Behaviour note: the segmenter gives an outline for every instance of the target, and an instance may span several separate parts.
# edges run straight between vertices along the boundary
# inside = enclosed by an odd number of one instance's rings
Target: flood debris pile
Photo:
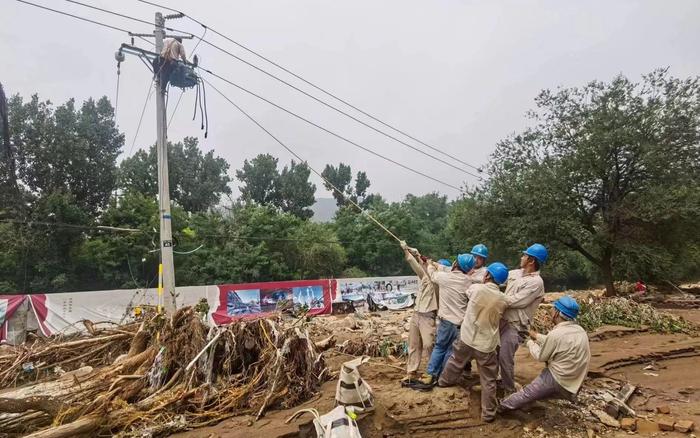
[[[88,337],[78,334],[60,335],[47,339],[40,338],[17,346],[5,345],[0,353],[0,388],[16,386],[30,380],[35,381],[48,377],[62,374],[65,370],[69,370],[82,366],[98,366],[110,363],[120,354],[127,351],[140,324],[127,324],[116,327],[101,328],[89,321],[83,321]]]
[[[602,300],[597,300],[582,303],[580,314],[576,321],[587,331],[592,331],[604,325],[616,325],[635,328],[648,327],[653,331],[661,333],[691,333],[697,329],[694,325],[681,317],[659,311],[651,305],[640,303],[624,298],[611,298]]]
[[[91,356],[84,348],[74,353],[85,357],[72,362],[83,366],[56,379],[4,392],[0,400],[0,412],[12,412],[16,414],[0,414],[0,431],[17,434],[36,431],[32,437],[65,437],[81,435],[116,434],[123,436],[161,436],[177,431],[210,425],[229,417],[245,414],[258,418],[272,407],[290,408],[311,397],[327,377],[328,372],[321,356],[309,339],[305,329],[295,322],[267,319],[242,322],[226,327],[208,327],[193,308],[182,308],[168,318],[158,315],[148,315],[141,324],[118,330],[124,335],[122,348],[110,364],[99,367],[86,366]],[[92,340],[90,350],[95,351],[115,340],[105,333],[80,340]],[[2,360],[21,363],[20,352],[15,352]],[[49,369],[56,366],[44,360]],[[52,345],[61,351],[62,346]]]
[[[342,353],[353,356],[363,356],[391,358],[399,358],[407,356],[407,337],[409,312],[368,313],[358,312],[345,315],[334,315],[322,318],[316,318],[310,321],[310,330],[315,337],[319,338],[333,334],[338,338],[336,349]]]
[[[586,331],[591,332],[605,325],[611,325],[635,328],[646,328],[659,333],[685,333],[689,334],[697,332],[697,327],[692,323],[678,316],[658,310],[651,305],[620,297],[614,298],[590,298],[586,301],[581,301],[581,309],[577,321]],[[549,313],[550,304],[541,304],[534,316],[533,328],[541,333],[551,330],[553,326]]]

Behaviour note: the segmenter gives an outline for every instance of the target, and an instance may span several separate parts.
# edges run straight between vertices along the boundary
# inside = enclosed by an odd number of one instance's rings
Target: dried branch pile
[[[161,436],[177,431],[205,426],[236,415],[251,414],[259,418],[270,407],[292,407],[309,398],[328,375],[323,360],[301,328],[270,319],[243,322],[223,328],[207,327],[192,308],[179,309],[168,321],[159,315],[151,315],[139,326],[119,327],[119,339],[109,332],[78,340],[90,346],[72,351],[72,356],[84,356],[69,363],[100,364],[109,357],[103,353],[122,354],[110,364],[97,368],[85,367],[48,382],[5,392],[0,399],[0,412],[16,412],[21,414],[0,414],[0,431],[17,434],[38,431],[30,436],[37,438],[106,434],[125,436]],[[50,340],[45,345],[32,347],[31,360],[44,362],[49,370],[71,358],[71,346]],[[22,373],[21,365],[28,355],[19,351],[0,358],[5,363],[13,364],[14,373]],[[10,372],[0,388],[19,380]],[[52,357],[45,351],[49,346],[58,353]],[[94,351],[99,358],[94,360],[89,351]]]

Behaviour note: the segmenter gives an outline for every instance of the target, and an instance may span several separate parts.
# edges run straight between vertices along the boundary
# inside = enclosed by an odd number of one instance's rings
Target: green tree
[[[33,95],[29,102],[25,103],[19,95],[14,95],[8,104],[11,149],[16,152],[17,172],[22,184],[34,200],[55,192],[70,193],[76,206],[94,216],[106,206],[116,181],[116,159],[123,145],[124,137],[117,129],[113,117],[113,109],[106,96],[97,101],[89,99],[83,103],[80,109],[76,109],[73,98],[55,109],[49,101],[40,101],[37,95]]]
[[[357,172],[353,186],[352,170],[350,166],[340,163],[337,167],[330,165],[326,165],[321,175],[329,182],[324,182],[324,187],[331,192],[336,201],[337,205],[341,207],[345,205],[348,198],[363,208],[368,206],[375,195],[368,194],[367,190],[370,186],[370,181],[366,173],[362,171]],[[333,186],[339,190],[334,190]]]
[[[289,167],[285,166],[280,173],[277,186],[279,193],[277,200],[279,206],[283,212],[288,212],[302,219],[308,219],[312,217],[314,213],[309,207],[313,205],[315,201],[315,196],[316,186],[309,181],[311,171],[307,163],[296,163],[293,159]]]
[[[88,239],[84,240],[74,255],[74,261],[80,276],[81,289],[137,288],[154,285],[154,279],[157,274],[159,261],[157,232],[159,224],[158,207],[155,198],[132,190],[118,199],[113,198],[100,219],[99,225],[140,230],[142,232],[119,232],[109,231],[94,233]],[[172,210],[174,225],[182,222],[183,211],[179,207]]]
[[[248,202],[252,201],[260,205],[277,205],[279,193],[278,186],[279,180],[278,159],[270,154],[260,154],[251,160],[244,160],[243,168],[236,171],[236,178],[244,184],[239,189],[243,200]]]
[[[617,276],[631,278],[641,274],[662,279],[672,275],[675,255],[697,245],[698,235],[690,224],[700,216],[699,188],[700,148],[700,82],[698,78],[680,79],[670,77],[666,71],[657,71],[643,77],[641,83],[634,83],[622,76],[615,77],[610,83],[592,82],[584,87],[543,91],[536,99],[537,109],[529,114],[534,126],[501,142],[490,160],[490,178],[483,193],[486,206],[484,217],[489,217],[488,227],[506,232],[522,246],[535,240],[554,246],[563,246],[579,253],[599,269],[609,295],[614,293],[613,279]]]
[[[227,195],[232,192],[228,185],[231,180],[227,173],[229,168],[227,161],[220,157],[215,157],[212,150],[204,154],[198,145],[198,140],[193,137],[185,137],[182,142],[169,143],[168,148],[169,181],[172,201],[189,212],[196,212],[205,211],[216,206],[219,202],[222,195]],[[120,182],[121,188],[127,191],[134,191],[147,195],[155,197],[158,191],[157,180],[157,153],[154,144],[147,153],[143,150],[137,151],[134,155],[123,160],[120,167],[121,178]]]
[[[348,264],[371,275],[403,275],[409,272],[398,242],[381,229],[364,214],[359,214],[353,206],[342,207],[336,214],[335,229],[339,240],[342,241],[348,257]],[[400,203],[389,204],[377,202],[368,208],[368,212],[400,238],[406,239],[412,242],[411,237],[418,235],[419,227],[418,223],[405,206]]]
[[[282,211],[290,213],[302,219],[308,219],[313,216],[313,211],[308,208],[314,204],[316,186],[309,181],[310,169],[307,163],[297,163],[292,159],[290,166],[285,166],[280,173],[277,168],[278,159],[269,154],[261,154],[249,161],[245,160],[242,170],[236,170],[236,177],[244,184],[239,187],[242,199],[247,202],[253,202],[259,205],[266,205],[278,208]]]

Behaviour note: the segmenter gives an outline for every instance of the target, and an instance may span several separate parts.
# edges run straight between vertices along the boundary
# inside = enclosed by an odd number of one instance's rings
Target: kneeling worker
[[[496,351],[500,341],[499,330],[499,324],[502,316],[507,306],[507,302],[504,294],[500,292],[498,284],[504,283],[508,276],[508,269],[504,264],[496,262],[489,265],[484,280],[484,284],[472,284],[467,292],[469,301],[460,331],[460,337],[453,343],[453,350],[438,381],[438,386],[454,386],[460,378],[465,365],[473,359],[477,361],[481,387],[481,398],[482,420],[489,423],[495,419],[497,405],[497,397],[498,355]]]
[[[530,330],[531,339],[526,342],[531,354],[536,360],[547,363],[546,367],[536,379],[521,390],[513,394],[502,401],[499,411],[505,411],[518,409],[531,402],[544,399],[559,398],[574,400],[587,374],[590,361],[590,353],[588,337],[584,329],[574,321],[579,312],[579,306],[574,298],[566,295],[554,302],[551,314],[555,326],[547,335],[539,334]]]

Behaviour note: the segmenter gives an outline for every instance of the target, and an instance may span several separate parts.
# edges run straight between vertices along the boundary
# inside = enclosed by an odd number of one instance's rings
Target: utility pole
[[[155,77],[156,95],[157,153],[158,181],[158,194],[160,221],[160,250],[163,273],[163,284],[164,306],[166,313],[173,313],[176,308],[176,297],[172,234],[172,222],[169,189],[167,134],[165,95],[166,84],[162,84],[160,71],[155,71]],[[154,32],[156,53],[161,54],[163,47],[163,41],[165,37],[165,20],[161,12],[155,12],[155,28]],[[162,58],[158,66],[159,70],[163,63]]]
[[[173,255],[172,224],[169,185],[167,134],[167,121],[165,99],[165,91],[168,85],[161,82],[160,69],[163,61],[160,57],[163,48],[166,35],[165,20],[182,18],[184,14],[178,13],[165,16],[158,11],[155,15],[155,28],[153,34],[128,33],[132,37],[131,44],[122,44],[114,57],[118,63],[123,62],[125,53],[138,56],[149,65],[153,66],[154,81],[156,89],[157,165],[160,236],[160,248],[161,262],[159,266],[159,307],[161,297],[163,297],[163,306],[166,312],[174,312],[176,308],[175,276]],[[155,38],[155,53],[135,46],[133,37]],[[176,35],[180,38],[192,40],[193,35]],[[193,64],[183,61],[184,65],[193,66]]]

